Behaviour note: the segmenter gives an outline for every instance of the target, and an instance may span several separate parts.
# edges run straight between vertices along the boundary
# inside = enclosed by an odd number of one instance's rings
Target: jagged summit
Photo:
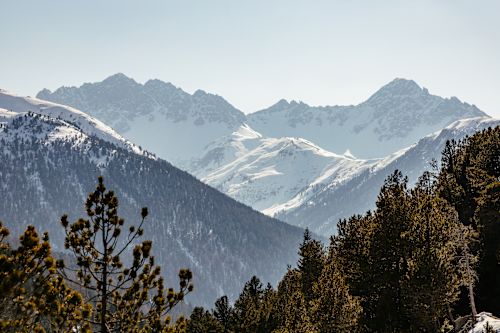
[[[264,109],[250,114],[254,116],[259,114],[263,112],[265,113],[268,112],[274,112],[289,111],[296,108],[306,108],[310,107],[310,106],[302,101],[291,100],[289,101],[285,99],[280,99],[280,100],[266,109]]]
[[[419,93],[424,92],[424,89],[414,81],[409,79],[401,78],[396,78],[378,90],[378,92],[387,91],[397,94],[406,95]]]
[[[406,97],[418,98],[422,98],[429,94],[427,89],[421,87],[414,81],[401,78],[397,78],[382,87],[369,98],[365,103],[371,103],[386,99]]]
[[[356,156],[362,158],[380,158],[405,147],[415,142],[423,136],[446,126],[456,120],[487,115],[476,107],[467,103],[463,103],[457,98],[444,98],[430,94],[428,90],[418,85],[415,81],[400,78],[396,78],[378,90],[364,102],[357,105],[341,106],[310,106],[301,102],[289,102],[282,100],[267,109],[247,115],[249,125],[257,131],[268,137],[301,137],[309,140],[330,151],[339,152],[349,150]]]
[[[380,158],[412,144],[424,136],[448,125],[456,120],[487,115],[475,106],[462,102],[457,98],[444,98],[431,94],[412,80],[397,78],[380,88],[364,102],[357,105],[341,106],[311,106],[301,101],[282,99],[267,109],[246,115],[226,101],[223,97],[200,90],[190,94],[175,86],[157,79],[141,84],[119,72],[101,82],[89,83],[77,88],[61,88],[53,92],[42,90],[37,97],[73,106],[102,120],[123,135],[179,166],[195,173],[189,166],[205,152],[205,147],[219,138],[229,136],[244,124],[266,137],[298,137],[306,139],[331,152],[341,153],[348,150],[355,156],[362,159]]]
[[[220,96],[200,90],[190,94],[172,84],[156,79],[141,84],[121,73],[117,73],[100,82],[86,83],[79,87],[66,88],[62,87],[53,92],[44,89],[37,96],[42,99],[73,106],[105,122],[121,134],[151,151],[155,151],[159,156],[181,167],[194,157],[198,157],[205,145],[218,137],[232,133],[245,122],[245,115]]]
[[[104,79],[103,82],[112,83],[137,83],[135,80],[122,73],[117,73],[115,74],[110,76]]]

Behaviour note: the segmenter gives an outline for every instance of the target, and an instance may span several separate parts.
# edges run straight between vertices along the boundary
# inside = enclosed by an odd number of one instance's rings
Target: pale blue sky
[[[62,85],[78,85],[99,80],[120,71],[142,83],[152,77],[169,81],[189,92],[200,89],[221,95],[246,113],[267,107],[282,98],[300,100],[315,105],[360,103],[381,86],[396,77],[412,78],[438,96],[454,96],[474,104],[490,114],[500,117],[500,1],[444,0],[393,1],[389,0],[300,1],[288,0],[199,0],[157,1],[93,0],[79,1],[57,0],[0,0],[0,87],[31,96],[44,87],[54,89]]]

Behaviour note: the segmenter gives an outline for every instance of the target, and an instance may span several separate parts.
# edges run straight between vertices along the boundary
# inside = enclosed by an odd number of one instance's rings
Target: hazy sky
[[[491,115],[500,116],[500,1],[464,0],[408,0],[322,1],[264,0],[260,1],[216,0],[141,1],[109,0],[76,1],[60,0],[0,0],[0,87],[22,94],[33,95],[42,88],[54,89],[62,85],[80,85],[85,82],[99,81],[116,72],[122,72],[140,82],[153,78],[169,81],[189,92],[200,89],[221,95],[246,113],[267,107],[282,98],[300,100],[314,105],[359,103],[384,84],[396,77],[411,78],[434,93],[446,97],[454,96],[476,105]]]

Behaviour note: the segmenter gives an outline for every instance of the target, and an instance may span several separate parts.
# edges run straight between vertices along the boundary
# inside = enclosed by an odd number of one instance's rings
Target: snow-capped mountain
[[[244,126],[230,136],[224,138],[209,146],[206,153],[197,164],[209,166],[198,170],[202,181],[214,187],[241,202],[272,216],[277,213],[303,204],[316,191],[327,184],[339,184],[351,178],[377,161],[360,160],[348,155],[338,155],[327,151],[304,139],[298,138],[266,138],[252,130],[248,126]],[[209,168],[214,166],[220,166],[213,170]]]
[[[476,107],[460,101],[454,97],[446,99],[430,94],[427,89],[419,87],[413,80],[396,79],[383,87],[365,102],[355,106],[335,106],[313,107],[301,102],[288,102],[283,100],[265,110],[245,115],[219,96],[198,90],[192,95],[168,83],[157,80],[151,80],[142,85],[122,74],[116,74],[101,82],[84,84],[79,87],[62,87],[53,92],[46,89],[39,92],[36,97],[75,107],[105,122],[127,138],[193,174],[206,174],[205,163],[199,159],[205,155],[215,163],[208,168],[212,170],[221,165],[216,161],[220,154],[206,155],[208,145],[221,151],[221,138],[229,136],[244,124],[265,137],[273,138],[288,137],[300,137],[312,142],[326,150],[341,153],[348,150],[358,158],[380,158],[412,144],[424,136],[448,125],[456,120],[486,115]]]
[[[313,107],[301,102],[289,102],[282,100],[269,108],[246,116],[248,125],[263,135],[270,137],[301,137],[311,141],[329,151],[342,152],[349,149],[354,155],[360,158],[378,158],[383,157],[416,142],[424,136],[442,128],[457,120],[486,115],[476,107],[462,102],[455,97],[446,99],[430,94],[427,89],[421,87],[412,80],[396,79],[380,89],[366,101],[358,105],[352,106],[331,106]]]
[[[154,155],[148,153],[136,145],[125,139],[113,129],[97,119],[81,111],[71,107],[42,100],[35,98],[19,96],[13,93],[0,89],[0,108],[4,109],[3,114],[6,119],[18,113],[22,113],[31,112],[59,120],[78,129],[83,134],[87,136],[94,136],[136,153],[142,154],[146,154],[151,157]]]
[[[449,126],[443,133],[452,129],[456,120],[481,117],[487,122],[488,116],[475,106],[462,102],[455,97],[445,98],[433,95],[412,80],[396,79],[381,88],[366,101],[358,105],[313,107],[301,102],[281,101],[269,108],[246,116],[220,97],[200,92],[190,95],[172,85],[156,80],[140,84],[118,73],[100,83],[85,84],[79,88],[60,88],[53,93],[43,90],[38,96],[80,107],[93,115],[109,121],[122,134],[188,171],[211,186],[256,209],[296,225],[310,228],[325,235],[334,232],[337,219],[371,208],[384,178],[397,167],[411,176],[418,177],[432,159],[439,159],[443,143],[435,141],[421,149],[424,136]],[[466,121],[466,133],[472,133],[475,123]],[[452,131],[451,137],[461,138],[461,131]]]
[[[410,184],[414,184],[420,175],[426,170],[431,170],[431,160],[440,161],[442,151],[447,140],[453,139],[458,140],[486,128],[500,126],[500,120],[487,117],[478,117],[456,121],[443,129],[435,132],[421,139],[417,143],[388,156],[360,172],[347,181],[340,184],[328,184],[317,191],[309,197],[307,202],[291,209],[275,214],[277,218],[299,226],[306,226],[319,234],[328,235],[335,233],[338,220],[342,218],[346,218],[354,214],[362,213],[374,208],[377,195],[386,177],[397,169],[408,176]]]
[[[224,293],[234,299],[241,289],[241,282],[257,274],[265,281],[276,283],[286,270],[288,264],[296,263],[296,249],[301,240],[303,230],[263,215],[215,190],[165,161],[137,148],[101,123],[75,109],[1,92],[0,99],[0,218],[13,235],[19,235],[28,224],[35,225],[39,231],[48,231],[56,251],[62,251],[64,234],[59,222],[60,216],[67,212],[71,220],[85,216],[84,202],[87,194],[95,188],[97,176],[103,175],[107,186],[115,191],[120,201],[119,213],[129,223],[138,223],[141,207],[148,206],[150,214],[145,225],[145,238],[152,240],[156,260],[166,275],[167,286],[176,286],[178,268],[186,267],[193,270],[195,291],[188,301],[207,306]]]
[[[191,173],[201,179],[215,170],[232,162],[236,159],[246,154],[257,147],[261,142],[263,138],[261,134],[255,131],[245,124],[243,124],[234,132],[229,135],[223,136],[213,141],[206,146],[204,151],[199,158],[193,159],[188,168]]]
[[[149,80],[143,85],[120,73],[109,77],[101,82],[93,83],[86,83],[79,87],[62,87],[53,92],[45,89],[36,94],[38,98],[72,106],[101,120],[132,141],[174,164],[185,167],[189,160],[200,156],[206,144],[220,137],[231,133],[245,122],[245,115],[231,105],[221,97],[198,90],[192,95],[173,85],[159,80]]]

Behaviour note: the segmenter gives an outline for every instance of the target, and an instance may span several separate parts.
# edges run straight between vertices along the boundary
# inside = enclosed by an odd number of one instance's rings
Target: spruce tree
[[[94,192],[90,193],[85,204],[88,219],[79,219],[70,225],[66,215],[60,219],[66,233],[65,248],[72,252],[76,260],[77,269],[66,267],[63,271],[67,279],[85,290],[87,301],[95,304],[95,308],[89,321],[99,332],[167,332],[185,328],[182,319],[176,327],[169,327],[170,319],[167,314],[193,288],[190,282],[192,275],[189,270],[182,269],[179,274],[180,282],[180,290],[176,293],[172,287],[165,291],[164,281],[160,274],[160,267],[155,267],[151,241],[138,242],[144,231],[143,225],[148,214],[147,208],[141,210],[141,221],[137,227],[131,226],[125,230],[125,221],[118,216],[118,200],[113,191],[106,189],[103,178],[99,177],[97,186]],[[121,260],[130,246],[134,246],[128,268]]]
[[[253,276],[245,285],[239,297],[235,302],[234,308],[234,312],[236,323],[235,331],[243,333],[264,333],[266,317],[262,314],[262,303],[265,295],[265,291],[261,282],[256,276]]]
[[[329,261],[334,254],[339,267],[341,266],[352,295],[360,296],[362,300],[366,297],[372,285],[372,269],[369,256],[374,227],[374,218],[372,212],[368,212],[364,215],[354,215],[347,219],[340,220],[337,226],[337,234],[331,237]]]

